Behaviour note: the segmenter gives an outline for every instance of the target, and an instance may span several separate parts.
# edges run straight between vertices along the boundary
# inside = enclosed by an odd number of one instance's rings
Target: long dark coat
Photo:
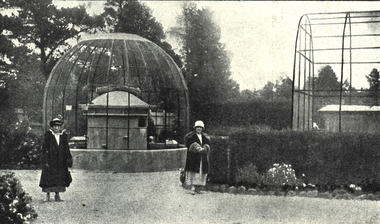
[[[202,145],[198,137],[195,132],[195,131],[188,133],[185,137],[185,144],[187,148],[187,155],[185,167],[185,171],[197,172],[198,174],[200,168],[200,164],[202,160],[202,169],[203,173],[207,174],[209,169],[209,165],[208,156],[206,153],[193,152],[188,149],[190,149],[190,145],[194,143],[195,142],[202,146],[202,147],[206,144],[210,144],[210,138],[206,133],[202,133]]]
[[[60,186],[67,187],[70,185],[68,167],[72,167],[72,156],[70,152],[68,142],[68,138],[67,134],[63,132],[60,136],[60,144],[58,145],[56,140],[54,136],[51,131],[45,132],[41,156],[42,170],[39,187],[51,187]]]

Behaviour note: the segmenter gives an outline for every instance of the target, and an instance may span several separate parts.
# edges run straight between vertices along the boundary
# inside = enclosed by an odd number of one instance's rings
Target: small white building
[[[110,91],[112,92],[105,93],[95,98],[88,106],[88,110],[86,112],[87,120],[87,129],[88,137],[87,148],[92,149],[100,148],[109,149],[121,149],[142,150],[147,149],[147,131],[148,123],[149,105],[131,93],[122,91]]]
[[[319,110],[319,113],[322,115],[324,124],[324,129],[328,131],[332,131],[336,132],[339,131],[339,119],[341,123],[341,131],[346,132],[361,132],[378,133],[380,128],[380,106],[351,105],[341,105],[341,107],[338,105],[327,105]],[[339,115],[341,111],[341,118]]]

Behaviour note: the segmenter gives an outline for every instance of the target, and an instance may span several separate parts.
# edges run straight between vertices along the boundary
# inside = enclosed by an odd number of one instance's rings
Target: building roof
[[[380,112],[380,106],[374,106],[356,105],[341,105],[341,111],[348,112]],[[318,110],[321,112],[339,112],[339,105],[328,105]]]
[[[93,100],[91,105],[98,106],[107,106],[107,101],[109,106],[132,107],[147,108],[149,107],[149,104],[143,101],[134,95],[128,92],[122,91],[110,91],[112,92],[105,93],[97,97]]]

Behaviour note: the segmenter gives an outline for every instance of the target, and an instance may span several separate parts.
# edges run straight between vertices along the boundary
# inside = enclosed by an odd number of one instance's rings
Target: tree
[[[84,6],[73,8],[66,8],[58,9],[53,5],[51,0],[6,0],[1,2],[1,8],[12,10],[13,14],[2,15],[0,18],[0,32],[1,48],[0,57],[1,75],[0,79],[3,84],[3,88],[0,92],[2,99],[6,96],[10,96],[8,101],[2,100],[8,108],[7,114],[13,114],[14,108],[21,108],[28,114],[28,118],[34,121],[40,121],[41,117],[42,101],[45,83],[49,76],[51,70],[59,58],[69,47],[68,40],[78,37],[81,32],[90,31],[105,24],[101,16],[91,17],[87,14]],[[3,122],[10,123],[9,119]]]
[[[7,31],[11,27],[15,25],[13,20],[7,17],[0,14],[0,100],[0,110],[1,116],[0,125],[8,123],[8,124],[12,123],[11,120],[13,113],[11,103],[11,85],[15,80],[16,77],[10,61],[14,59],[14,56],[17,52],[14,45],[7,35]],[[0,5],[2,7],[4,7],[4,1]]]
[[[157,44],[164,50],[172,57],[179,67],[182,67],[182,63],[179,55],[175,53],[170,44],[163,40],[165,39],[165,34],[161,23],[157,22],[153,16],[150,9],[147,5],[136,0],[107,0],[105,5],[104,12],[102,15],[105,19],[109,32],[114,33],[118,32],[125,33],[135,34],[145,38]]]
[[[263,88],[263,89],[259,91],[260,96],[265,99],[269,101],[273,101],[275,94],[275,84],[269,81],[268,81]]]
[[[291,79],[290,78],[286,76],[287,77],[282,77],[279,79],[277,79],[275,83],[268,81],[263,88],[257,91],[259,98],[268,101],[278,101],[287,102],[291,101],[292,97],[292,87],[293,83]]]
[[[183,72],[189,89],[190,105],[192,109],[192,113],[197,113],[196,111],[211,103],[219,103],[224,102],[236,97],[239,92],[239,87],[237,83],[231,79],[230,64],[230,60],[224,44],[220,43],[220,37],[221,35],[220,28],[215,22],[211,11],[207,9],[197,9],[196,3],[184,3],[182,10],[182,14],[177,20],[178,25],[169,32],[176,37],[181,42],[182,48],[181,52],[184,64]]]
[[[288,76],[284,77],[280,80],[276,80],[276,84],[275,87],[276,91],[276,95],[275,93],[277,99],[282,99],[286,101],[291,101],[292,99],[292,92],[293,82]]]
[[[18,75],[17,78],[10,83],[10,92],[12,96],[12,100],[11,105],[12,108],[21,108],[27,116],[30,121],[36,121],[41,122],[42,114],[43,101],[44,89],[46,82],[45,77],[40,73],[39,65],[35,63],[38,59],[39,55],[29,52],[27,57],[17,57],[13,62],[17,69],[17,73],[23,75]],[[24,51],[20,51],[20,53],[27,54],[25,48]]]
[[[16,25],[12,27],[8,27],[11,33],[10,38],[18,41],[22,44],[38,49],[40,68],[43,75],[47,79],[55,63],[69,46],[67,40],[77,37],[82,32],[89,32],[93,29],[100,27],[104,24],[102,17],[98,16],[92,17],[88,15],[84,6],[72,8],[64,8],[58,9],[52,2],[52,0],[5,0],[5,4],[7,8],[17,9],[18,15],[13,14],[9,18],[13,20]]]
[[[107,22],[110,27],[110,32],[119,32],[130,33],[138,35],[150,40],[155,43],[159,43],[165,37],[162,25],[156,21],[154,17],[152,16],[151,11],[148,6],[136,0],[107,0],[106,6],[104,10],[103,16],[105,16]],[[114,7],[117,7],[116,11]]]
[[[238,97],[238,102],[244,102],[251,101],[255,99],[258,99],[259,97],[259,93],[257,91],[253,91],[246,89],[241,91],[240,90],[239,99]]]
[[[319,71],[318,75],[319,76],[314,79],[314,89],[316,90],[333,91],[331,90],[339,91],[341,85],[339,81],[338,83],[338,79],[335,73],[330,65],[329,65],[322,67]]]
[[[376,105],[377,106],[379,105],[378,100],[378,99],[380,96],[380,76],[378,70],[375,68],[374,67],[370,74],[366,76],[368,82],[370,87],[369,86],[369,91],[367,95],[367,97],[369,97],[368,103],[372,106]]]

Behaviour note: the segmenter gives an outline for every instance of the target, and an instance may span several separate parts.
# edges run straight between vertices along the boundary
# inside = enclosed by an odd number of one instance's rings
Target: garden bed
[[[300,197],[317,198],[331,199],[335,199],[358,200],[365,200],[380,201],[380,193],[358,192],[353,193],[343,188],[338,188],[331,192],[321,192],[316,189],[294,190],[285,191],[279,190],[263,190],[256,188],[247,188],[243,186],[236,187],[225,184],[218,184],[208,183],[202,190],[215,192],[236,194],[249,195],[272,196]],[[185,186],[183,187],[187,189],[189,187]]]

